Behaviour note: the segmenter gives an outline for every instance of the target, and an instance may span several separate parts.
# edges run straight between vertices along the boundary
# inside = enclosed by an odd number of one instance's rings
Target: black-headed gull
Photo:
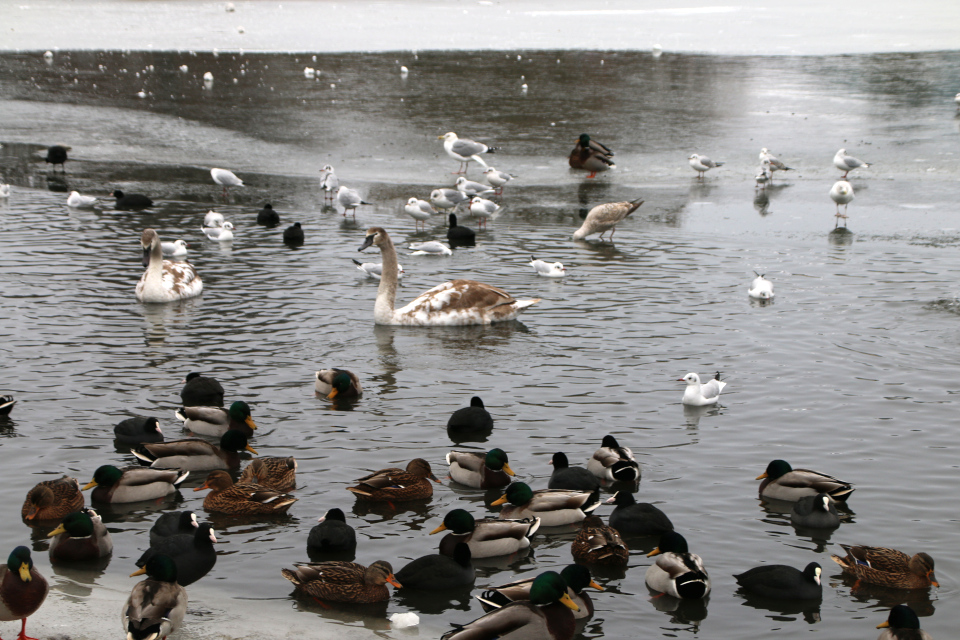
[[[353,215],[355,218],[356,208],[361,205],[367,205],[372,204],[363,200],[358,191],[349,188],[345,186],[339,186],[336,197],[338,202],[344,209],[343,216],[347,215],[348,210],[352,209]]]
[[[510,174],[500,171],[493,167],[488,167],[483,173],[488,183],[496,189],[497,195],[502,195],[503,186],[515,177]]]
[[[188,253],[188,246],[185,240],[179,239],[171,242],[162,242],[161,245],[163,255],[175,257],[185,257]]]
[[[468,201],[469,197],[457,189],[442,188],[432,190],[430,197],[431,199],[431,204],[435,207],[446,210],[453,209],[457,207],[460,203]]]
[[[88,196],[82,195],[76,191],[71,191],[67,200],[67,206],[74,208],[92,208],[96,205],[98,198],[94,196]]]
[[[767,300],[771,299],[775,296],[772,281],[766,279],[764,275],[754,272],[757,276],[752,282],[748,291],[749,297],[754,299]]]
[[[457,178],[455,185],[457,190],[469,197],[473,197],[479,195],[485,195],[494,193],[494,190],[483,184],[473,181],[468,180],[466,177],[462,176]]]
[[[414,197],[410,197],[404,208],[404,212],[415,220],[415,229],[417,229],[420,222],[424,222],[424,231],[425,229],[425,221],[429,219],[436,211],[429,202]]]
[[[362,263],[354,258],[353,261],[356,266],[357,264],[357,269],[365,273],[368,277],[373,278],[378,280],[381,279],[382,273],[382,263]],[[399,277],[402,278],[405,272],[401,265],[398,264]]]
[[[202,232],[211,240],[219,242],[224,242],[231,241],[234,237],[233,231],[234,227],[232,223],[228,221],[224,221],[221,227],[201,227]]]
[[[452,250],[447,246],[438,241],[426,241],[428,242],[416,243],[410,243],[409,248],[414,251],[409,255],[452,255]]]
[[[830,190],[829,194],[831,199],[836,203],[837,207],[836,211],[837,225],[839,224],[839,219],[843,218],[845,221],[847,217],[846,213],[848,204],[855,199],[855,194],[852,186],[848,181],[841,180],[836,182]],[[841,215],[839,208],[840,204],[844,205],[844,211]]]
[[[495,214],[500,211],[501,207],[494,202],[475,195],[471,201],[470,210],[478,219],[478,229],[486,226],[486,221]]]
[[[545,261],[537,259],[533,256],[531,256],[531,260],[528,264],[533,267],[537,275],[546,277],[555,278],[565,277],[566,273],[566,268],[559,262],[549,263]]]
[[[601,204],[590,210],[581,227],[573,235],[573,240],[580,240],[594,233],[600,233],[601,241],[606,231],[611,230],[611,241],[617,224],[641,206],[645,202],[641,197],[631,202],[621,202]]]
[[[498,149],[469,139],[460,139],[455,132],[449,132],[441,136],[437,136],[439,140],[444,140],[443,145],[446,152],[449,156],[459,161],[461,164],[457,174],[466,174],[466,167],[470,161],[474,161],[488,169],[487,163],[480,157],[480,154],[493,153]]]
[[[332,166],[328,164],[321,169],[320,184],[321,188],[324,192],[324,199],[332,201],[339,187],[339,180]]]
[[[770,153],[767,148],[762,148],[759,157],[761,163],[765,162],[769,163],[770,172],[794,170],[792,168],[787,166],[776,157]]]
[[[862,161],[847,154],[845,149],[840,149],[835,155],[833,161],[834,164],[839,170],[844,171],[843,178],[846,179],[850,171],[862,167],[868,167],[872,165]]]
[[[203,223],[203,227],[219,227],[224,223],[224,219],[223,215],[217,212],[210,210],[205,215]]]
[[[232,172],[228,170],[217,168],[212,168],[210,171],[212,178],[216,184],[223,186],[223,195],[225,199],[228,192],[228,187],[235,186],[244,186],[243,181]]]
[[[688,158],[689,164],[698,174],[698,179],[702,179],[705,172],[712,168],[723,166],[725,162],[716,162],[704,155],[694,153]]]
[[[682,398],[682,404],[690,406],[705,406],[712,405],[717,403],[721,392],[727,383],[719,379],[719,371],[714,378],[702,385],[698,373],[691,372],[677,381],[685,381],[687,385]]]

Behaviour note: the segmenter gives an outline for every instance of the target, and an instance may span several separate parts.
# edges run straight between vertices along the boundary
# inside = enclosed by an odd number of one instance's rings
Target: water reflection
[[[850,588],[849,594],[856,601],[862,603],[876,603],[876,607],[887,613],[889,609],[898,604],[907,604],[921,617],[932,616],[935,611],[934,600],[938,599],[936,591],[931,587],[924,589],[894,589],[859,581],[856,577],[843,573],[830,576],[832,586],[837,587],[844,585]]]
[[[695,633],[699,632],[700,623],[707,617],[707,607],[709,603],[710,596],[700,599],[681,599],[665,594],[658,593],[647,588],[650,595],[649,601],[657,611],[667,614],[672,624],[684,625],[684,627],[675,630]]]
[[[800,616],[809,624],[819,623],[821,619],[820,612],[821,600],[787,600],[764,598],[745,593],[742,589],[738,589],[737,594],[744,598],[743,606],[774,613],[766,617],[779,622],[790,622],[798,620],[796,616]]]

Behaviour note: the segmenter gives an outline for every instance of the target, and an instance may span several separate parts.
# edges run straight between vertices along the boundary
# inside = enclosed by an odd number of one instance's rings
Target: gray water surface
[[[555,450],[582,464],[608,432],[634,450],[644,470],[637,498],[659,504],[704,560],[715,585],[708,602],[682,605],[651,597],[642,580],[655,540],[633,540],[629,569],[598,574],[606,589],[581,637],[870,638],[892,604],[906,597],[934,637],[949,637],[957,595],[956,422],[960,216],[956,208],[958,124],[950,85],[960,57],[955,53],[776,59],[546,51],[522,56],[498,52],[422,53],[414,66],[387,53],[332,56],[59,52],[50,66],[36,54],[0,55],[0,171],[14,191],[0,206],[0,353],[4,387],[21,401],[0,425],[2,535],[9,545],[31,542],[37,564],[54,586],[50,599],[29,621],[30,633],[88,638],[120,633],[116,617],[152,521],[167,508],[203,509],[197,473],[174,500],[105,509],[116,552],[100,573],[50,568],[42,530],[31,533],[14,515],[32,485],[65,472],[87,482],[98,465],[133,461],[113,446],[112,426],[132,414],[155,415],[170,439],[182,434],[173,418],[183,375],[198,370],[222,380],[229,400],[247,400],[259,425],[254,444],[263,455],[295,455],[299,462],[297,501],[287,518],[246,521],[212,514],[222,555],[210,575],[189,588],[190,610],[180,637],[280,637],[294,633],[388,630],[385,614],[410,610],[421,614],[420,636],[433,637],[482,613],[468,593],[420,599],[400,591],[382,608],[327,608],[295,599],[279,568],[307,559],[306,534],[326,508],[340,506],[359,533],[358,562],[386,559],[396,568],[437,548],[428,533],[455,506],[481,516],[494,496],[444,483],[426,505],[357,506],[344,487],[366,472],[425,456],[443,476],[447,417],[477,394],[497,420],[490,440],[455,447],[504,448],[524,481],[545,488]],[[435,138],[449,129],[503,148],[490,163],[518,176],[477,245],[444,258],[405,256],[399,302],[449,278],[469,277],[543,300],[515,322],[484,328],[389,328],[371,322],[376,286],[349,262],[357,253],[368,225],[384,226],[398,244],[445,236],[442,215],[417,234],[401,207],[407,199],[453,183],[455,166]],[[826,539],[797,534],[783,511],[758,502],[754,479],[775,457],[856,483],[846,523]],[[829,557],[840,542],[882,545],[933,555],[941,588],[922,594],[854,592]],[[201,297],[181,304],[139,305],[132,292],[141,274],[139,235],[149,225],[165,239],[183,237],[206,286]],[[765,562],[803,566],[814,559],[824,567],[824,597],[820,607],[757,608],[737,594],[732,574]],[[478,588],[569,563],[574,527],[537,536],[532,553],[498,562],[479,562]],[[617,228],[615,242],[571,242],[582,213],[599,203],[640,197],[647,203]],[[832,155],[841,147],[876,166],[854,175],[848,232],[834,233]],[[566,155],[583,130],[615,149],[618,169],[592,180],[567,168]],[[328,162],[371,203],[351,219],[323,207],[316,171]],[[116,188],[150,194],[158,205],[145,213],[67,209],[67,191],[104,195]],[[314,396],[312,371],[331,366],[349,367],[363,379],[364,397],[352,405]],[[697,411],[680,406],[684,373],[718,371],[729,381],[720,407]],[[757,193],[753,182],[760,147],[767,147],[796,170]],[[203,238],[197,227],[210,207],[236,224],[236,240],[222,247]],[[756,269],[775,282],[777,297],[771,305],[752,304],[745,293]],[[248,183],[224,200],[208,175],[210,166],[230,167]],[[530,255],[563,262],[570,275],[561,281],[538,278],[526,264]],[[73,147],[65,174],[46,169],[40,151],[56,141]],[[699,183],[685,161],[694,150],[728,162]],[[282,228],[301,221],[307,243],[295,251],[282,246]],[[256,226],[256,212],[269,200],[284,220],[276,230]],[[303,66],[323,69],[320,79],[304,78]],[[199,80],[207,70],[216,76],[211,89]]]

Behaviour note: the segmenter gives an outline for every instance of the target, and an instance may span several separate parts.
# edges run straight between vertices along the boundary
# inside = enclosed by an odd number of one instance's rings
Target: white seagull
[[[217,168],[213,168],[210,172],[215,183],[223,187],[223,195],[225,199],[228,192],[228,187],[235,186],[244,186],[243,181],[232,172],[228,170]]]
[[[211,240],[219,242],[224,242],[231,241],[234,237],[233,231],[234,227],[232,223],[228,221],[224,221],[221,227],[201,227],[202,232]]]
[[[205,215],[203,223],[203,227],[219,227],[224,223],[224,219],[223,215],[217,212],[210,210]]]
[[[409,244],[409,248],[414,251],[409,255],[452,255],[452,250],[447,246],[438,241],[428,241],[426,242]]]
[[[9,184],[4,183],[0,182],[0,198],[7,198],[10,196],[11,188]]]
[[[339,187],[339,180],[334,171],[333,167],[328,164],[323,167],[320,172],[321,173],[320,182],[321,188],[324,192],[324,199],[332,201]]]
[[[836,214],[838,225],[840,217],[846,220],[847,205],[856,198],[854,192],[852,185],[848,181],[840,180],[834,184],[829,193],[830,197],[837,205]],[[838,207],[842,204],[844,205],[844,212],[841,214]]]
[[[340,186],[337,191],[336,197],[338,202],[344,209],[343,216],[345,217],[349,209],[353,209],[353,215],[355,218],[356,208],[360,205],[368,205],[372,203],[364,202],[358,191],[349,188],[345,186]]]
[[[686,382],[687,386],[682,398],[682,404],[690,406],[703,406],[712,405],[717,403],[721,392],[727,383],[720,380],[718,371],[715,378],[702,385],[697,373],[690,372],[685,377],[678,380]]]
[[[179,239],[172,242],[162,242],[161,244],[163,256],[183,257],[188,254],[187,244],[183,239]]]
[[[714,162],[708,157],[704,155],[694,153],[688,158],[689,164],[698,174],[698,179],[702,179],[706,171],[712,168],[723,166],[725,162]]]
[[[469,200],[468,196],[459,190],[446,188],[439,188],[432,191],[430,196],[432,205],[441,209],[447,210],[456,208],[461,203]]]
[[[489,167],[483,172],[488,183],[496,189],[497,195],[502,195],[503,186],[508,182],[513,179],[512,175],[498,170],[493,167]]]
[[[771,172],[792,170],[792,168],[787,166],[776,157],[769,152],[767,148],[762,148],[758,159],[763,163],[765,162],[769,164],[769,168]]]
[[[766,186],[772,179],[772,172],[770,168],[770,163],[764,160],[761,164],[759,173],[755,177],[756,187],[760,187],[765,190]]]
[[[489,188],[481,183],[469,180],[463,176],[457,178],[455,183],[456,189],[467,196],[471,198],[478,195],[484,195],[493,194],[494,190]]]
[[[486,221],[500,211],[501,207],[494,202],[475,195],[471,201],[470,210],[478,219],[478,228],[486,226]]]
[[[488,169],[487,163],[480,157],[480,154],[489,153],[494,153],[497,149],[469,139],[460,139],[455,132],[449,132],[437,138],[444,141],[444,148],[447,154],[461,163],[460,167],[457,174],[465,174],[467,165],[470,161],[474,161]]]
[[[412,196],[407,202],[404,208],[404,212],[414,218],[415,222],[415,229],[420,222],[424,222],[424,231],[425,229],[425,221],[429,219],[433,214],[437,213],[430,203]]]
[[[537,259],[533,256],[531,256],[531,260],[528,264],[533,267],[538,276],[554,278],[560,278],[566,276],[566,268],[559,262],[549,263],[545,261]]]
[[[862,167],[868,167],[872,165],[851,156],[847,155],[845,149],[840,149],[834,157],[833,162],[838,169],[844,172],[843,178],[846,179],[850,171]]]
[[[354,258],[353,261],[356,266],[357,264],[357,269],[365,273],[368,277],[380,280],[382,275],[382,263],[362,263]],[[398,277],[402,278],[405,272],[400,264],[398,264]]]
[[[67,206],[74,208],[93,208],[96,204],[99,198],[92,196],[87,196],[79,194],[77,191],[71,191],[67,200]]]
[[[761,300],[768,300],[774,297],[774,290],[772,282],[766,279],[764,275],[760,274],[755,271],[756,277],[752,282],[748,291],[748,297]]]

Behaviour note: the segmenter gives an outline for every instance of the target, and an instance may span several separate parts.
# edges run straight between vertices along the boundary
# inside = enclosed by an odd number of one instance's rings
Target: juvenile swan
[[[472,280],[453,280],[430,289],[402,308],[394,309],[398,276],[398,267],[396,249],[384,228],[372,227],[366,231],[366,238],[359,252],[372,245],[380,247],[383,269],[374,310],[375,324],[388,325],[436,326],[486,324],[513,319],[525,308],[537,303],[539,299],[515,299],[503,290]]]
[[[141,239],[143,250],[143,263],[146,269],[136,287],[136,298],[142,302],[169,302],[194,297],[202,292],[203,284],[194,267],[188,263],[163,260],[160,238],[152,227],[143,231]]]

